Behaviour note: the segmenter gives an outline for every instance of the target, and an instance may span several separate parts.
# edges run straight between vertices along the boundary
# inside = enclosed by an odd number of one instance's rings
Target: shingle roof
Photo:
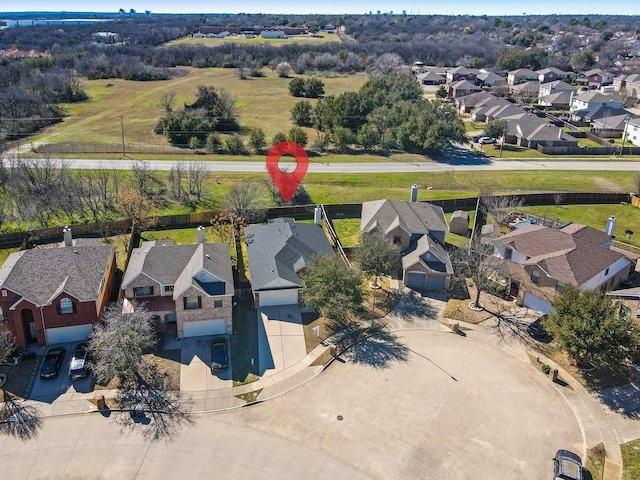
[[[9,256],[0,270],[0,288],[6,288],[12,291],[38,306],[50,304],[54,297],[63,291],[81,301],[89,301],[96,300],[113,252],[113,247],[107,246],[78,246],[72,247],[33,249],[13,253]]]
[[[384,235],[398,225],[410,234],[426,235],[431,231],[439,231],[446,232],[448,228],[445,216],[441,207],[422,202],[408,202],[392,200],[377,200],[363,203],[361,217],[360,232],[369,232],[378,227]]]
[[[541,84],[540,87],[551,88],[557,91],[568,91],[566,92],[576,91],[576,87],[567,83],[567,82],[560,80],[553,81]]]
[[[413,250],[405,254],[402,259],[402,264],[404,271],[417,263],[420,263],[430,270],[437,272],[452,274],[453,270],[450,258],[443,246],[442,246],[429,235],[424,235],[416,241]]]
[[[141,247],[133,250],[122,284],[122,288],[126,288],[129,283],[140,275],[144,274],[163,285],[174,285],[174,300],[190,286],[194,286],[209,295],[233,294],[234,290],[234,284],[228,243],[201,243],[186,245],[165,245],[158,242],[144,242]],[[197,273],[208,272],[200,276],[196,278]]]
[[[580,286],[625,256],[602,246],[612,238],[605,233],[588,226],[572,224],[560,230],[538,225],[531,225],[515,230],[495,240],[496,244],[509,245],[514,250],[529,257],[525,263],[527,265],[536,265],[552,277],[570,284]]]
[[[254,291],[269,288],[269,284],[279,280],[283,280],[291,284],[302,287],[303,283],[297,272],[305,267],[314,255],[327,256],[334,254],[325,234],[321,227],[315,224],[296,223],[292,218],[278,218],[271,221],[267,224],[255,225],[245,229],[245,238],[247,249],[252,287]]]

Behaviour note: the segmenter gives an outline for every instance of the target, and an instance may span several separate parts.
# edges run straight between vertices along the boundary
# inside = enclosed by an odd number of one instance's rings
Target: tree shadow
[[[171,390],[171,379],[169,373],[160,371],[155,364],[145,363],[138,372],[134,372],[126,375],[120,380],[120,387],[116,396],[116,401],[124,409],[115,419],[124,429],[133,429],[140,424],[149,427],[142,430],[142,435],[149,440],[154,441],[170,437],[181,428],[192,423],[189,408],[190,402],[182,396],[180,390]],[[133,412],[128,409],[134,405],[140,405],[140,411]]]
[[[388,368],[391,363],[407,361],[409,353],[409,349],[399,342],[398,337],[383,326],[376,326],[366,329],[355,329],[347,336],[350,343],[342,352],[342,356],[356,364],[361,364],[371,366],[378,369]]]
[[[24,441],[32,439],[36,437],[42,424],[41,411],[36,405],[19,397],[15,396],[9,392],[4,391],[4,402],[0,408],[0,432],[20,439]]]
[[[417,318],[432,318],[438,313],[429,299],[419,292],[414,290],[406,290],[396,306],[391,313],[392,315],[396,316],[405,321],[411,322]]]

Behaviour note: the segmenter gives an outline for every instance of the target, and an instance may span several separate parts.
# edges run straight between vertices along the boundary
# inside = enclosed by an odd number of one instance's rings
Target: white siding
[[[84,324],[86,325],[52,328],[46,329],[46,337],[48,345],[52,344],[73,342],[86,341],[91,334],[93,329],[92,324]]]
[[[610,266],[606,275],[605,276],[605,271],[600,272],[600,273],[581,285],[580,286],[581,289],[591,289],[596,288],[606,282],[622,270],[626,268],[630,262],[624,257],[619,259]]]
[[[259,291],[259,307],[268,306],[289,305],[298,304],[298,289],[284,289],[278,290]]]
[[[183,323],[183,337],[187,337],[211,335],[223,335],[227,333],[227,320],[221,319],[214,320],[192,321]]]

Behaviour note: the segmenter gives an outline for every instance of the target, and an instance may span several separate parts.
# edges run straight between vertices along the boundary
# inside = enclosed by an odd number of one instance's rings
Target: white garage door
[[[93,331],[92,324],[83,325],[64,327],[46,329],[46,337],[48,344],[52,344],[82,341],[87,340]]]
[[[550,303],[542,298],[527,292],[524,296],[523,304],[524,306],[540,312],[544,314],[548,313],[551,309]]]
[[[259,306],[269,306],[290,305],[298,304],[298,289],[285,289],[281,290],[259,291]]]
[[[195,321],[185,322],[183,325],[183,336],[186,337],[201,336],[210,335],[225,334],[227,333],[226,324],[226,320],[222,319],[218,319],[216,320]]]
[[[410,288],[416,288],[420,289],[425,287],[426,279],[426,274],[423,272],[408,272],[406,286]]]

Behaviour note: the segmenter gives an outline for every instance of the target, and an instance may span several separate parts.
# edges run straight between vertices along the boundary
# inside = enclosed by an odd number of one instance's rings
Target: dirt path
[[[600,177],[595,177],[594,179],[597,186],[602,189],[606,191],[617,192],[623,191],[625,189],[619,185],[615,183]]]

